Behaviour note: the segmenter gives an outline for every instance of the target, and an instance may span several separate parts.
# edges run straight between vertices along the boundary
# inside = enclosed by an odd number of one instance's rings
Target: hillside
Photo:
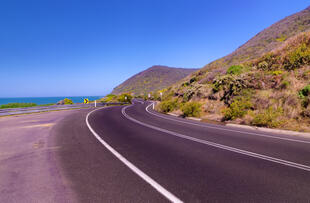
[[[238,64],[260,57],[261,55],[274,49],[283,43],[287,39],[291,37],[296,35],[301,32],[304,32],[310,29],[310,5],[309,7],[300,12],[287,17],[274,24],[260,32],[237,49],[232,53],[209,64],[204,67],[204,70],[208,70],[220,67],[228,67],[232,65]]]
[[[191,73],[198,70],[196,69],[174,68],[165,66],[161,66],[157,65],[158,66],[153,66],[133,76],[118,86],[114,88],[112,94],[118,94],[128,92],[133,93],[136,95],[147,94],[147,93],[163,89],[173,84],[187,76]]]
[[[204,119],[222,121],[245,124],[268,127],[273,127],[304,131],[310,131],[310,18],[310,6],[308,8],[300,12],[290,16],[276,23],[259,33],[232,53],[207,65],[203,68],[187,77],[171,87],[164,93],[163,100],[157,107],[161,112],[172,112],[186,116],[195,116]]]

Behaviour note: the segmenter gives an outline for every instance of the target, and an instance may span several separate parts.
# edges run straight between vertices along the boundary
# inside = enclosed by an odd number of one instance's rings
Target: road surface
[[[133,105],[108,107],[98,109],[82,110],[67,115],[53,126],[48,140],[51,146],[58,147],[49,155],[55,160],[53,164],[57,167],[59,176],[52,182],[61,180],[57,190],[50,190],[54,192],[67,191],[61,197],[60,201],[78,202],[166,202],[171,201],[182,202],[310,202],[310,140],[306,138],[266,133],[224,126],[196,122],[157,113],[153,111],[150,103],[146,102],[135,101]]]
[[[108,105],[116,105],[121,104],[120,102],[114,103],[107,103],[99,102],[97,103],[91,103],[85,104],[79,103],[81,104],[62,105],[41,106],[30,107],[16,108],[8,108],[0,109],[0,117],[2,116],[19,115],[21,114],[38,113],[50,111],[69,110],[76,109],[87,108],[96,107],[100,107]]]

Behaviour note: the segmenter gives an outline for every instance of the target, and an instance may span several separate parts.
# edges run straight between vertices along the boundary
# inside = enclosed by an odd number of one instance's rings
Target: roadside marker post
[[[95,109],[96,107],[96,99],[95,101]]]

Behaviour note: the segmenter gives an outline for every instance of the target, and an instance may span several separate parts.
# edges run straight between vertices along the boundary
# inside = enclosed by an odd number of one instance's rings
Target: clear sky
[[[114,87],[133,75],[153,65],[166,65],[174,67],[199,68],[216,59],[228,54],[265,28],[285,17],[301,10],[309,6],[309,0],[233,0],[229,1],[219,0],[214,1],[202,0],[103,0],[97,1],[87,0],[36,0],[0,0],[0,97],[63,96],[98,95],[104,95],[110,92]]]

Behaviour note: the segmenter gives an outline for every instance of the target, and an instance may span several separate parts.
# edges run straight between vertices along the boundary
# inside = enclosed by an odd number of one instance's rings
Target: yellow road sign
[[[88,98],[85,98],[84,100],[84,104],[88,104],[89,102]]]

